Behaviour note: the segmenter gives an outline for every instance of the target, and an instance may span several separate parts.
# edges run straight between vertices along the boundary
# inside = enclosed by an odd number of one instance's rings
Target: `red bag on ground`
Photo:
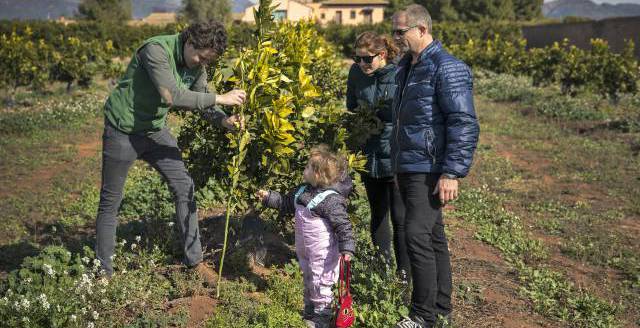
[[[341,255],[340,260],[340,271],[338,299],[336,318],[335,327],[340,328],[351,327],[355,319],[352,305],[353,301],[350,292],[350,261],[345,261]]]

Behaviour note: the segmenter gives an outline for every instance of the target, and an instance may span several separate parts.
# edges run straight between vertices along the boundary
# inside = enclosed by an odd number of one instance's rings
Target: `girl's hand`
[[[265,201],[269,195],[269,191],[263,190],[258,190],[255,195],[257,195],[255,196],[261,200],[261,201]]]

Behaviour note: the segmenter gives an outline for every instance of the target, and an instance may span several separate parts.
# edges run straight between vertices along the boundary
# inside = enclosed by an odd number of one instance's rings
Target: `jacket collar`
[[[381,68],[374,72],[373,77],[378,78],[382,77],[394,71],[396,67],[394,64],[387,64],[387,65]]]
[[[180,37],[180,33],[179,35],[178,33],[176,42],[177,46],[175,48],[175,52],[174,54],[176,62],[179,66],[186,66],[185,62],[184,61],[184,45]]]
[[[424,49],[423,49],[418,58],[416,65],[437,53],[442,50],[442,45],[440,41],[435,39]],[[411,53],[406,53],[400,62],[399,66],[406,66],[410,65],[412,58]]]

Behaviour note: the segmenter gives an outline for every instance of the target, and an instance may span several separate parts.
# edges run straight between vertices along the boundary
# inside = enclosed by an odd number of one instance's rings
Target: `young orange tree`
[[[344,73],[336,50],[321,37],[310,22],[290,23],[286,22],[276,23],[273,18],[273,8],[271,0],[261,0],[259,7],[254,13],[256,24],[255,38],[250,47],[230,52],[231,60],[223,60],[213,75],[213,87],[222,92],[235,88],[246,89],[248,96],[246,102],[237,112],[245,117],[246,129],[233,133],[226,133],[219,129],[213,128],[198,115],[188,116],[179,136],[180,146],[185,152],[185,157],[195,181],[201,187],[211,179],[223,182],[227,216],[223,252],[219,267],[222,273],[229,219],[234,213],[244,213],[250,206],[252,194],[260,187],[284,191],[300,182],[301,174],[307,158],[307,152],[311,145],[325,143],[340,151],[346,151],[345,144],[346,133],[339,123],[345,113],[342,103],[345,81]],[[356,164],[356,156],[350,155],[351,161]]]

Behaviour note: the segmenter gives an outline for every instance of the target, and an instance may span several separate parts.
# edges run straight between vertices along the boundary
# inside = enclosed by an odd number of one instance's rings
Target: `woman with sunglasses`
[[[395,77],[396,66],[393,62],[398,55],[399,50],[388,36],[378,35],[372,32],[365,32],[356,37],[354,63],[350,70],[347,85],[347,107],[350,112],[360,106],[372,111],[382,123],[383,127],[380,133],[370,136],[366,141],[362,150],[367,157],[366,172],[361,175],[365,186],[371,211],[371,235],[374,246],[378,247],[381,254],[389,263],[391,258],[391,245],[392,235],[396,259],[398,278],[406,284],[409,264],[405,240],[404,225],[404,208],[397,185],[394,180],[390,155],[390,141],[392,130],[392,103],[396,88]],[[393,235],[389,226],[389,211],[393,228]]]

